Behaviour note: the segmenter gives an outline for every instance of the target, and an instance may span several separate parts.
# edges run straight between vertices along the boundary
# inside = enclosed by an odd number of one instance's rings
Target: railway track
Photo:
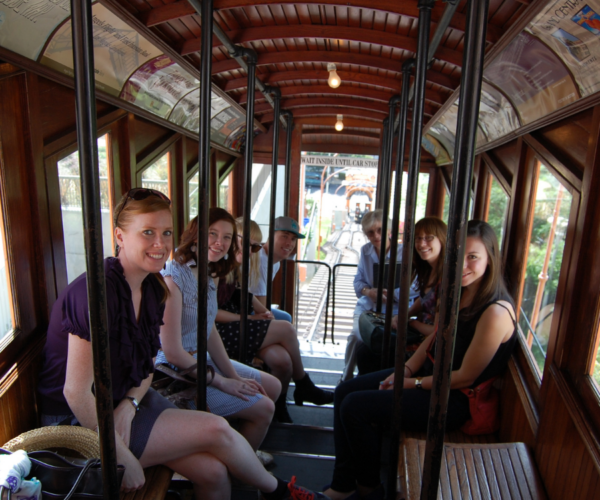
[[[326,312],[327,285],[329,276],[328,269],[321,265],[308,285],[300,289],[298,294],[297,327],[299,339],[315,343],[323,343]],[[346,340],[351,331],[352,325],[352,315],[356,302],[356,297],[353,286],[353,281],[356,270],[352,267],[339,267],[336,271],[335,331],[334,335],[336,351],[344,352]],[[349,223],[340,231],[334,232],[322,248],[328,253],[325,261],[331,268],[338,263],[351,264],[357,264],[360,249],[366,240],[358,224]],[[329,302],[329,312],[327,319],[327,336],[324,347],[331,348],[331,329],[333,310],[333,286]]]

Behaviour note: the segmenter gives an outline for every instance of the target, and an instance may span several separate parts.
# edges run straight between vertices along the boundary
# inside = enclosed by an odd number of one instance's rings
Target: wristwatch
[[[422,383],[422,377],[417,377],[419,378],[415,378],[415,389],[422,390],[423,390]]]
[[[139,411],[139,404],[136,398],[134,397],[129,396],[125,396],[126,399],[130,400],[131,404],[132,404],[136,411],[136,412]]]

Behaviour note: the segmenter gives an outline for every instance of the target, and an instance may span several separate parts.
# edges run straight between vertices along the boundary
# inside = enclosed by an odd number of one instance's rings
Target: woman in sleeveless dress
[[[506,367],[516,340],[516,327],[514,307],[503,281],[499,248],[493,229],[484,221],[470,221],[468,225],[462,279],[462,286],[446,426],[447,430],[459,429],[470,417],[468,397],[459,389],[475,387],[502,374]],[[388,426],[392,415],[393,399],[394,370],[390,369],[359,377],[342,384],[335,390],[334,427],[334,438],[336,450],[336,460],[332,484],[324,493],[333,500],[342,500],[354,494],[353,498],[384,499],[384,492],[380,480],[380,442],[375,425]],[[402,411],[402,429],[409,431],[426,431],[432,383],[433,364],[428,360],[427,350],[433,340],[427,337],[405,366]]]
[[[263,441],[274,412],[274,403],[281,390],[281,385],[275,377],[229,359],[214,323],[217,312],[216,286],[213,279],[224,278],[236,265],[235,255],[237,251],[235,224],[233,217],[226,211],[220,208],[211,208],[209,212],[209,244],[208,267],[205,272],[209,273],[207,305],[207,363],[215,369],[215,379],[207,389],[207,404],[210,411],[218,416],[240,419],[239,431],[256,451]],[[169,261],[162,273],[171,294],[165,305],[164,323],[160,332],[161,347],[155,363],[169,363],[173,369],[184,369],[196,363],[197,343],[197,305],[198,297],[197,234],[197,217],[187,225],[173,259]],[[189,409],[196,409],[194,401],[189,401]],[[269,457],[261,452],[258,457]],[[195,370],[190,375],[195,378]]]

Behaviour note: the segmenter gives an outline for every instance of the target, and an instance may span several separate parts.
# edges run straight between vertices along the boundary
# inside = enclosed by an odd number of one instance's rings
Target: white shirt
[[[254,295],[259,297],[263,297],[267,295],[267,286],[268,264],[268,255],[264,247],[259,251],[260,259],[260,263],[259,278],[257,283],[253,286],[249,286],[249,291]],[[274,279],[280,267],[280,263],[273,262],[273,279]]]

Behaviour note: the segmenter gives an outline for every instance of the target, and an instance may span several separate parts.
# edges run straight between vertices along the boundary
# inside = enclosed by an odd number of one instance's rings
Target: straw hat
[[[100,457],[99,441],[98,436],[94,431],[83,427],[65,425],[67,426],[51,426],[35,429],[24,433],[4,444],[3,448],[11,452],[22,449],[28,452],[40,450],[54,449],[59,448],[73,450],[80,454],[86,459]]]

